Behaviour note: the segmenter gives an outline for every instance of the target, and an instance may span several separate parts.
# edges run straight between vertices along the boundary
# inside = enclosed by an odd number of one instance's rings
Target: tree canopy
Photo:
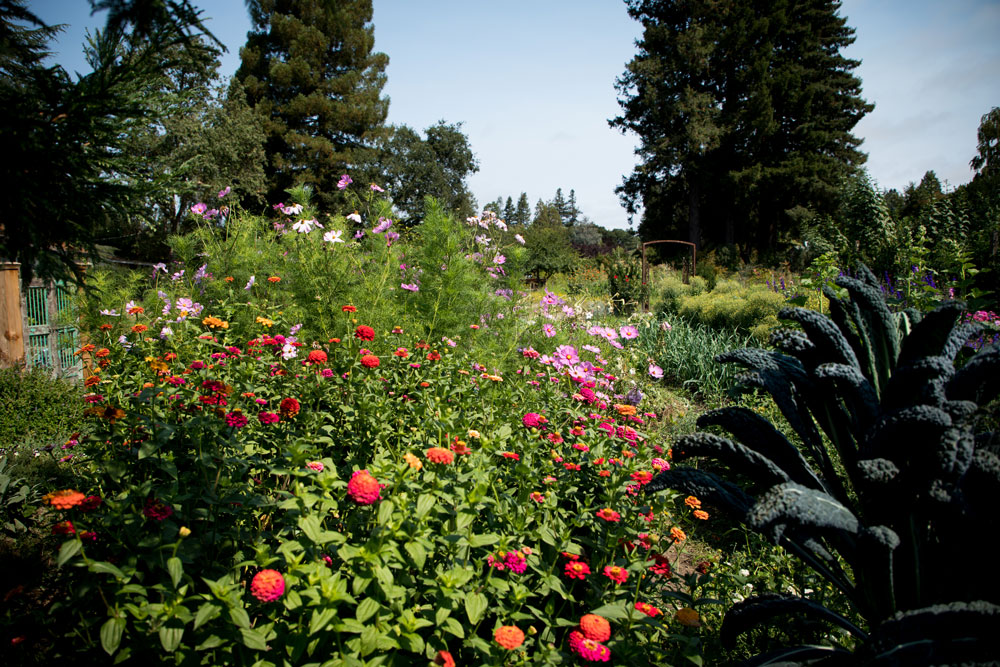
[[[832,0],[627,0],[629,14],[642,23],[644,31],[635,56],[617,82],[623,114],[609,121],[613,127],[638,134],[641,143],[636,152],[641,161],[617,190],[631,215],[642,211],[641,236],[648,238],[678,235],[700,245],[736,244],[768,250],[796,232],[796,210],[824,212],[835,206],[837,190],[843,178],[866,159],[858,149],[861,141],[850,133],[857,121],[873,108],[860,97],[860,81],[852,73],[859,63],[841,56],[839,51],[853,42],[853,31],[838,14],[839,2]]]
[[[244,84],[249,104],[261,112],[267,137],[265,147],[269,197],[277,201],[289,187],[302,184],[312,185],[322,206],[329,207],[337,200],[337,184],[342,174],[351,173],[354,178],[372,178],[375,174],[362,174],[364,167],[374,164],[375,143],[383,133],[389,100],[381,95],[388,58],[384,53],[373,52],[372,0],[248,0],[252,28],[241,54],[242,62],[236,76]]]

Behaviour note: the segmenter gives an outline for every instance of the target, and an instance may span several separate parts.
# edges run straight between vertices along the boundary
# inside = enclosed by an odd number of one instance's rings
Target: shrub
[[[999,394],[1000,347],[985,347],[962,366],[955,359],[979,326],[959,323],[964,304],[948,303],[923,317],[916,310],[892,315],[879,291],[878,280],[864,267],[860,279],[840,277],[836,281],[851,297],[842,301],[828,288],[832,319],[800,308],[784,310],[780,316],[798,323],[803,330],[778,332],[771,340],[781,351],[741,349],[718,358],[747,367],[746,385],[767,390],[799,439],[798,449],[764,417],[744,408],[728,407],[706,413],[698,421],[700,427],[719,426],[734,436],[734,440],[705,432],[679,438],[673,449],[675,461],[710,455],[754,482],[753,493],[703,470],[676,467],[659,475],[646,490],[669,488],[692,494],[714,504],[783,547],[819,573],[850,602],[855,617],[844,616],[807,598],[781,592],[750,597],[729,610],[721,629],[722,643],[732,647],[741,635],[787,616],[809,617],[838,629],[843,636],[838,642],[790,647],[761,657],[754,664],[822,659],[839,664],[946,664],[992,660],[995,652],[990,632],[1000,614],[1000,577],[995,568],[981,568],[967,576],[941,576],[954,569],[955,553],[976,553],[984,529],[995,524],[995,497],[1000,488],[995,435],[976,431],[980,410]]]
[[[0,372],[0,416],[0,445],[5,449],[21,446],[38,447],[64,441],[81,419],[83,411],[82,392],[79,386],[70,381],[54,378],[44,369],[2,368]]]

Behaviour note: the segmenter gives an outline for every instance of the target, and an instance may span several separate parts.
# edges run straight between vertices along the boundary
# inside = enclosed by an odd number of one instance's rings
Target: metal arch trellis
[[[649,279],[649,267],[646,256],[646,247],[650,245],[665,243],[671,243],[691,246],[691,268],[690,273],[684,270],[683,277],[683,282],[688,285],[691,275],[695,275],[696,267],[696,243],[677,240],[657,240],[642,243],[641,247],[642,261],[642,285],[648,285]],[[647,289],[644,299],[643,307],[644,311],[649,311],[649,298]]]

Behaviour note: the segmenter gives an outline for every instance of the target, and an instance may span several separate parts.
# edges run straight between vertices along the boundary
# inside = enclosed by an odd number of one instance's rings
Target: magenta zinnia
[[[251,585],[251,591],[254,597],[263,602],[268,602],[275,601],[283,595],[285,588],[285,582],[282,574],[276,570],[270,569],[265,569],[257,573],[253,579]]]
[[[580,631],[574,631],[570,633],[569,644],[572,651],[585,660],[595,662],[608,662],[612,653],[609,648],[598,641],[585,637]]]

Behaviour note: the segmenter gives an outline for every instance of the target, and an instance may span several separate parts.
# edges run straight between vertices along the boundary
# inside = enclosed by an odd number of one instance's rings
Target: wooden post
[[[0,367],[10,367],[24,363],[25,354],[19,274],[20,263],[0,263]]]

